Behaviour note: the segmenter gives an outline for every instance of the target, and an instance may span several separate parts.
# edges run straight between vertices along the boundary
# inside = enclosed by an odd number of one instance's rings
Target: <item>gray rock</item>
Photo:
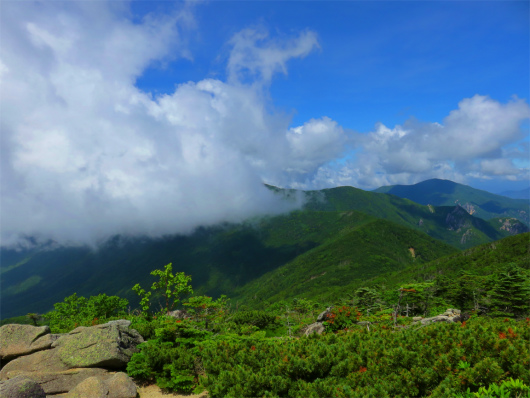
[[[169,316],[178,319],[186,319],[192,317],[184,310],[174,310],[176,311],[172,311],[167,314]]]
[[[21,375],[28,376],[41,385],[47,394],[55,394],[67,392],[71,390],[84,380],[90,377],[98,377],[101,381],[110,378],[108,370],[101,368],[124,368],[129,360],[133,353],[137,351],[136,346],[144,341],[136,330],[128,328],[125,323],[116,323],[77,328],[68,334],[59,336],[51,345],[49,349],[18,357],[5,365],[0,372],[0,380],[7,380]]]
[[[316,321],[318,322],[322,322],[327,320],[329,314],[331,314],[331,311],[333,307],[328,307],[326,310],[319,314]]]
[[[136,346],[144,341],[140,334],[135,330],[121,324],[113,323],[115,324],[105,324],[88,327],[78,327],[65,336],[61,337],[51,345],[57,350],[57,355],[67,368],[88,367],[124,368],[133,354],[138,351]]]
[[[452,323],[453,321],[452,319],[444,315],[438,315],[438,316],[427,318],[421,320],[421,324],[425,325],[428,324],[439,322],[445,322]]]
[[[137,391],[136,386],[130,377],[122,372],[117,373],[111,378],[107,380],[107,384],[109,391],[108,398],[135,398],[137,395]]]
[[[110,321],[103,325],[119,325],[129,328],[131,324],[131,322],[130,320],[120,319],[121,320],[116,320]]]
[[[308,325],[301,329],[301,333],[306,336],[308,336],[315,333],[320,335],[324,332],[325,328],[322,323],[318,322],[315,322],[315,323]]]
[[[450,317],[456,316],[460,315],[461,311],[457,309],[447,309],[443,315]]]
[[[112,377],[103,379],[103,378],[94,376],[86,379],[80,383],[68,393],[63,398],[135,398],[137,394],[136,386],[130,377],[122,372],[120,372],[113,375]]]
[[[8,361],[20,356],[30,354],[34,352],[47,349],[52,345],[53,339],[48,326],[37,327],[30,325],[9,324],[0,327],[0,360],[4,361]]]
[[[34,372],[57,372],[64,371],[68,369],[60,360],[57,355],[57,350],[53,349],[48,349],[50,350],[39,351],[29,355],[19,357],[6,364],[0,371],[0,380],[6,380],[15,376],[16,372],[28,374]]]
[[[89,377],[80,383],[65,396],[68,398],[108,398],[108,388],[103,380],[96,377]]]
[[[96,377],[102,380],[106,380],[112,376],[106,369],[96,368],[77,368],[63,371],[48,372],[42,371],[35,372],[13,371],[9,372],[8,376],[10,379],[14,377],[21,376],[29,377],[41,386],[46,394],[57,394],[69,392],[86,379],[92,377]]]
[[[46,398],[46,393],[40,385],[30,378],[25,376],[19,376],[8,380],[0,381],[0,398]]]

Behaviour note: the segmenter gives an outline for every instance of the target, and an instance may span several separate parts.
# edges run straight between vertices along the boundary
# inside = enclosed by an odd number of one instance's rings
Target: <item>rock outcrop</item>
[[[37,327],[29,325],[8,324],[0,327],[0,359],[3,363],[22,355],[26,355],[34,352],[50,348],[55,339],[55,335],[50,334],[50,330],[48,326]]]
[[[413,318],[414,322],[411,324],[414,325],[418,324],[427,325],[432,323],[441,322],[446,322],[450,323],[457,322],[462,322],[469,319],[469,315],[465,313],[462,314],[460,310],[456,309],[449,309],[442,314],[432,317],[428,318],[416,317]]]
[[[332,307],[328,307],[326,310],[319,314],[316,321],[318,322],[322,322],[327,320],[328,317],[331,313]]]
[[[134,398],[137,394],[135,385],[129,377],[124,373],[120,372],[107,379],[103,379],[96,377],[89,377],[79,384],[64,397],[66,398],[130,398]]]
[[[20,377],[26,377],[37,383],[46,394],[74,393],[81,397],[95,397],[95,391],[106,391],[100,396],[119,398],[132,398],[136,396],[136,387],[130,378],[124,373],[115,371],[125,368],[133,353],[137,351],[136,346],[144,341],[136,330],[129,328],[130,321],[122,320],[89,327],[79,327],[65,335],[51,335],[48,327],[40,328],[23,324],[29,329],[17,337],[10,337],[9,342],[4,340],[4,336],[13,336],[13,332],[19,325],[5,325],[1,329],[3,355],[13,359],[2,367],[0,374],[0,381],[7,381]],[[98,386],[93,393],[87,393],[89,387],[82,385],[87,379],[90,386]],[[41,350],[36,352],[36,347]]]
[[[191,315],[189,314],[184,310],[176,310],[169,312],[167,315],[174,318],[179,319],[186,319],[191,318]]]
[[[40,385],[33,380],[25,376],[18,376],[8,380],[4,381],[0,381],[0,398],[46,398],[46,394]]]
[[[323,333],[325,329],[324,325],[320,322],[316,322],[314,323],[306,326],[301,329],[300,332],[303,335],[308,336],[312,334],[321,334]]]

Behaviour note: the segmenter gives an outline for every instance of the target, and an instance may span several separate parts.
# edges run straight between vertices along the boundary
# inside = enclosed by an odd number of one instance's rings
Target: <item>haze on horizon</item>
[[[348,185],[366,189],[395,184],[412,184],[431,178],[447,179],[493,192],[526,188],[529,183],[529,27],[527,2],[472,3],[362,2],[254,2],[233,4],[229,2],[122,2],[122,1],[2,2],[0,17],[0,138],[1,170],[0,227],[2,247],[23,244],[29,235],[43,242],[51,239],[62,244],[94,244],[116,234],[158,236],[192,231],[196,226],[241,220],[257,215],[283,212],[292,209],[264,187],[263,183],[289,188],[316,189]]]

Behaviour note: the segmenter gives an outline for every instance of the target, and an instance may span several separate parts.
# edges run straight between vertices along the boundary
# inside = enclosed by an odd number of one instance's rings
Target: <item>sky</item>
[[[157,236],[189,232],[200,225],[239,221],[256,215],[282,213],[297,205],[280,202],[263,184],[307,190],[349,185],[369,191],[383,185],[416,183],[431,178],[448,179],[492,192],[523,189],[530,185],[529,95],[530,85],[530,13],[528,1],[248,1],[1,1],[0,8],[0,153],[1,157],[0,244],[5,247],[52,240],[62,244],[96,244],[115,234]]]

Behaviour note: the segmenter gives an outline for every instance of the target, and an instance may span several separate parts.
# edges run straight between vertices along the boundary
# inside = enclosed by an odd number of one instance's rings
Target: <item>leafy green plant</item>
[[[476,392],[472,392],[469,387],[466,392],[456,395],[456,398],[526,398],[530,397],[530,388],[520,379],[515,379],[511,378],[502,381],[500,384],[491,384],[487,387],[482,387]]]
[[[191,281],[191,277],[182,272],[179,272],[173,275],[171,262],[164,267],[164,270],[152,270],[151,275],[160,277],[158,278],[160,279],[152,284],[151,289],[156,293],[160,294],[164,299],[165,305],[164,310],[167,315],[180,301],[181,296],[186,293],[193,293],[193,289],[189,283]],[[142,308],[143,314],[149,315],[151,292],[146,292],[138,283],[132,288],[141,298],[140,304]]]

